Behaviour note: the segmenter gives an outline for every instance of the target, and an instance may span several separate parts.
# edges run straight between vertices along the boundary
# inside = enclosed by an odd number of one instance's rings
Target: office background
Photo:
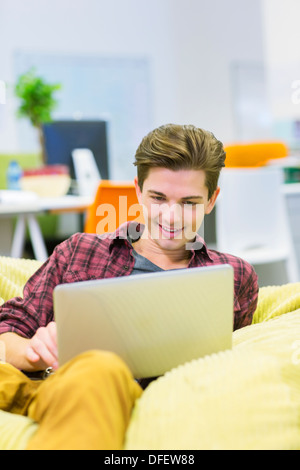
[[[0,148],[2,152],[28,151],[35,145],[33,131],[27,123],[17,120],[15,116],[16,101],[11,88],[17,77],[33,59],[45,70],[52,65],[69,76],[81,66],[88,67],[91,61],[100,72],[101,61],[112,60],[117,64],[116,76],[120,77],[122,62],[133,66],[124,76],[128,86],[134,67],[139,67],[140,79],[144,86],[140,88],[141,107],[123,117],[123,124],[118,127],[115,116],[111,125],[113,158],[119,158],[121,143],[124,149],[123,159],[130,159],[144,132],[166,122],[191,123],[211,130],[225,143],[240,139],[267,138],[271,136],[286,137],[297,147],[297,127],[295,123],[300,113],[300,105],[292,98],[297,90],[291,86],[300,76],[298,25],[300,5],[296,0],[288,0],[284,3],[277,0],[177,0],[113,0],[109,2],[101,0],[0,0],[0,78],[8,84],[6,104],[0,106]],[[96,111],[88,97],[101,95],[101,85],[106,77],[102,74],[102,82],[93,81],[93,90],[80,90],[87,97],[85,105],[74,93],[73,109],[62,99],[54,117],[113,117],[105,102]],[[74,90],[80,89],[80,83],[75,83],[79,74],[73,73]],[[121,111],[131,107],[120,100]],[[140,126],[130,125],[130,121],[138,122]],[[63,97],[63,90],[57,97]]]

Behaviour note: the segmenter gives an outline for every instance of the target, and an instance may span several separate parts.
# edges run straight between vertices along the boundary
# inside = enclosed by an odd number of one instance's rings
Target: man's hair
[[[137,177],[139,186],[141,190],[151,168],[161,167],[176,171],[184,169],[189,170],[204,170],[206,175],[206,186],[208,189],[208,198],[210,199],[217,187],[220,171],[225,165],[225,161],[226,155],[222,143],[216,139],[212,133],[191,125],[181,125],[169,124],[157,128],[144,137],[136,152],[134,165],[137,166]]]

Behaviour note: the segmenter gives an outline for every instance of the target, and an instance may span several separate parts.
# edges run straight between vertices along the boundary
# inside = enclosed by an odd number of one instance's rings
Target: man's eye
[[[152,196],[152,199],[156,201],[164,201],[165,199],[161,196]]]
[[[187,205],[193,206],[197,205],[197,203],[193,201],[185,201],[184,204]]]

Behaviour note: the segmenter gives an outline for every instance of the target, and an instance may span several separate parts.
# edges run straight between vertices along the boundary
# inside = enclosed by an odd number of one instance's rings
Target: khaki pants
[[[126,365],[115,354],[99,351],[90,351],[73,359],[44,381],[33,381],[9,364],[0,364],[0,409],[9,412],[29,417],[39,424],[36,432],[29,441],[27,448],[31,450],[49,449],[55,450],[72,449],[96,450],[100,449],[113,450],[122,449],[125,435],[135,401],[142,393],[142,389],[134,380]]]

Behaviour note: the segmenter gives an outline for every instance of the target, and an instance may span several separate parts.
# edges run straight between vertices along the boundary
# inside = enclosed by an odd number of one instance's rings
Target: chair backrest
[[[221,189],[216,208],[216,230],[218,250],[235,254],[242,251],[266,246],[280,249],[287,248],[291,241],[288,220],[282,188],[284,178],[282,169],[275,167],[263,167],[261,168],[226,168],[222,170],[219,183]]]
[[[226,154],[226,167],[252,167],[263,166],[270,160],[287,157],[289,150],[285,143],[274,141],[268,142],[237,143],[235,143],[224,147]]]
[[[139,205],[135,189],[135,186],[133,182],[119,182],[107,180],[102,180],[99,184],[94,202],[88,210],[84,231],[87,233],[97,233],[98,235],[109,232],[113,232],[123,223],[127,221],[133,221],[144,222],[142,214],[142,207]]]

